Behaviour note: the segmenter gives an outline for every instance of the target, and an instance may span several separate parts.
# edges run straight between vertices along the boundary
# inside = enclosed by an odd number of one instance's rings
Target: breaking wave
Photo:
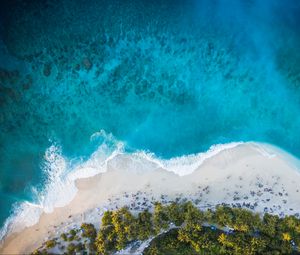
[[[20,203],[14,205],[14,212],[6,221],[0,233],[1,241],[7,234],[21,231],[23,228],[31,226],[37,223],[42,213],[51,213],[57,207],[63,207],[70,203],[77,193],[76,180],[83,178],[88,178],[107,171],[107,166],[108,162],[112,163],[117,156],[122,154],[142,163],[146,161],[150,163],[150,168],[148,163],[144,166],[150,170],[161,168],[173,172],[180,176],[186,175],[191,173],[199,167],[205,160],[214,156],[224,150],[231,149],[243,143],[239,142],[224,144],[212,145],[208,151],[169,159],[163,159],[159,158],[153,153],[145,151],[140,151],[128,152],[124,143],[119,141],[111,134],[108,134],[102,130],[91,136],[91,140],[102,139],[102,143],[92,155],[86,160],[80,160],[75,163],[63,155],[61,146],[54,143],[45,151],[43,169],[47,177],[43,190],[39,192],[36,188],[32,188],[32,192],[36,197],[35,203],[31,203],[27,201]]]

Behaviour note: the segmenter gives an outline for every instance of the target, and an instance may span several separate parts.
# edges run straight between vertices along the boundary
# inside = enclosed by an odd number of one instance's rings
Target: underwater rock
[[[111,47],[114,45],[114,38],[110,36],[108,40],[108,46]]]
[[[92,64],[89,58],[84,58],[83,61],[83,65],[86,70],[90,70],[92,66]]]
[[[14,89],[9,87],[4,87],[1,83],[0,86],[0,94],[2,94],[2,95],[7,97],[14,101],[20,101],[21,97],[20,93]]]
[[[79,71],[80,69],[80,64],[76,64],[74,68],[74,70]]]
[[[0,82],[7,83],[7,82],[11,84],[16,84],[18,80],[20,77],[20,75],[18,71],[16,70],[11,71],[7,70],[1,68],[0,71]]]
[[[28,83],[23,83],[22,86],[23,90],[28,90],[30,88],[30,84]]]
[[[43,74],[45,74],[43,75],[47,77],[51,75],[51,65],[48,63],[44,65]]]
[[[28,74],[28,76],[27,74],[25,80],[22,85],[23,90],[27,90],[30,89],[31,85],[32,87],[33,80],[31,76],[31,75]]]

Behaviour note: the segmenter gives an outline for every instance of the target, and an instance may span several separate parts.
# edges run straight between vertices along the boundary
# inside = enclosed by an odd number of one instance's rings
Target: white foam
[[[67,159],[62,156],[61,148],[55,145],[51,145],[47,150],[45,154],[45,162],[44,171],[46,172],[47,180],[44,191],[42,192],[42,196],[40,196],[40,203],[42,207],[46,213],[51,213],[55,207],[61,207],[65,205],[73,199],[75,195],[77,190],[74,183],[70,182],[68,178],[66,178],[67,166],[68,164]]]
[[[67,160],[62,156],[60,147],[56,145],[52,145],[46,150],[44,158],[45,160],[43,168],[47,178],[43,191],[39,192],[34,188],[32,189],[32,193],[38,197],[36,203],[31,203],[27,201],[20,204],[16,204],[14,207],[14,213],[7,219],[1,232],[0,237],[2,239],[6,232],[10,233],[17,232],[23,229],[23,228],[31,226],[38,222],[40,216],[43,212],[50,213],[57,207],[63,206],[70,202],[76,194],[76,186],[63,177],[67,167]]]
[[[274,149],[275,147],[271,149],[268,149],[267,145],[260,143],[255,143],[255,144],[254,148],[262,155],[265,157],[269,158],[273,158],[277,156]]]
[[[148,153],[144,151],[139,151],[132,153],[126,153],[124,147],[126,146],[121,142],[116,140],[111,134],[106,134],[103,130],[96,133],[91,136],[91,141],[101,138],[103,142],[88,160],[72,165],[69,159],[63,156],[61,147],[56,144],[51,145],[45,152],[45,160],[43,168],[47,178],[43,191],[39,192],[32,188],[32,192],[36,194],[37,199],[36,203],[24,202],[15,206],[14,213],[7,219],[3,228],[0,233],[1,241],[6,233],[11,233],[19,231],[23,228],[31,226],[38,222],[40,216],[43,212],[50,213],[57,207],[62,207],[70,203],[77,193],[75,182],[78,179],[90,177],[100,173],[106,173],[108,162],[118,165],[118,156],[121,155],[128,157],[135,162],[139,161],[139,171],[148,171],[160,168],[173,172],[181,176],[189,174],[195,170],[207,159],[214,156],[224,150],[233,148],[242,143],[217,144],[211,147],[207,152],[172,158],[167,160],[158,158],[152,153]]]
[[[38,206],[38,205],[27,202],[24,202],[20,204],[15,204],[14,206],[12,215],[6,220],[0,232],[0,240],[3,241],[3,239],[7,233],[11,233],[18,232],[27,227],[34,225],[39,219],[43,211],[43,208]]]
[[[138,152],[138,157],[139,156],[155,163],[160,167],[168,171],[173,172],[178,175],[182,176],[190,174],[196,170],[206,160],[216,155],[222,151],[233,148],[244,143],[240,142],[233,142],[231,143],[223,144],[219,144],[211,146],[208,151],[195,154],[186,155],[186,156],[175,157],[167,160],[158,158],[152,153],[147,153],[143,151]]]
[[[300,160],[288,152],[283,150],[280,148],[274,145],[263,143],[253,143],[254,148],[265,157],[268,158],[280,157],[282,159],[286,161],[289,166],[295,170],[296,170],[297,173],[300,173]]]
[[[106,172],[107,166],[107,162],[113,159],[114,157],[123,152],[124,147],[123,143],[116,141],[111,134],[106,134],[103,130],[92,135],[91,140],[101,137],[103,142],[87,161],[72,166],[69,160],[63,156],[61,147],[56,144],[51,145],[46,151],[44,157],[45,161],[43,165],[43,170],[47,178],[43,190],[39,192],[34,188],[32,188],[32,192],[37,198],[35,203],[24,202],[14,205],[13,213],[5,222],[3,227],[0,232],[0,240],[2,240],[7,233],[12,233],[17,232],[25,228],[33,225],[37,223],[42,213],[51,213],[57,207],[62,207],[70,203],[77,193],[77,189],[75,183],[76,179],[91,177],[97,174]]]

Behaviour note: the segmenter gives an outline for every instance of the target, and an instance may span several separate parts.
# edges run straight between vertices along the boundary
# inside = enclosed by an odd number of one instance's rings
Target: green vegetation
[[[82,223],[81,228],[83,232],[82,237],[85,237],[91,240],[95,240],[96,236],[97,236],[97,232],[93,224]]]
[[[46,241],[46,244],[45,245],[47,249],[50,249],[55,247],[57,243],[56,240],[53,239],[51,240]]]
[[[180,204],[174,203],[167,205],[156,203],[152,214],[146,210],[135,216],[125,207],[115,211],[108,211],[103,214],[101,227],[98,233],[93,225],[85,223],[81,225],[81,236],[85,241],[84,245],[77,241],[69,243],[65,254],[74,254],[82,251],[107,255],[123,249],[134,241],[147,239],[155,237],[144,251],[144,255],[172,254],[176,255],[201,254],[243,254],[247,255],[264,254],[300,254],[300,220],[294,216],[287,216],[283,218],[265,213],[263,217],[250,211],[239,208],[232,208],[225,206],[219,206],[214,210],[201,211],[190,202]],[[78,234],[79,230],[71,230],[68,235],[62,234],[60,239],[67,240],[74,239]],[[51,240],[45,243],[45,247],[51,249],[56,245],[57,241]],[[38,254],[46,251],[42,250]]]
[[[67,254],[69,255],[70,253],[70,255],[75,253],[76,245],[74,243],[70,243],[67,248]]]
[[[95,240],[97,235],[97,231],[94,226],[93,224],[83,223],[81,226],[82,233],[82,237],[85,238],[86,238],[90,241],[87,244],[87,248],[85,249],[84,245],[80,246],[80,249],[77,244],[77,251],[81,251],[86,250],[90,251],[90,253],[95,253],[96,251]]]
[[[154,239],[151,243],[150,247],[149,247],[144,251],[144,255],[154,255],[158,254],[175,255],[190,255],[197,254],[193,248],[187,243],[178,241],[178,229],[172,229],[168,232],[160,235]]]
[[[66,233],[62,233],[60,236],[63,241],[67,241],[68,239],[67,234]]]
[[[204,254],[241,254],[300,254],[300,250],[298,246],[300,243],[300,220],[293,216],[287,216],[281,219],[277,216],[266,214],[262,219],[256,214],[244,209],[221,206],[217,207],[215,211],[207,211],[203,212],[199,210],[190,203],[176,206],[184,208],[184,222],[179,228],[173,229],[165,234],[154,239],[149,246],[144,252],[145,255],[166,254]]]
[[[137,239],[141,240],[145,240],[147,239],[154,234],[154,231],[152,221],[152,214],[146,210],[138,214],[138,215],[135,225],[136,223],[135,229],[136,227],[136,233]]]
[[[69,233],[68,241],[70,242],[75,240],[76,239],[77,231],[75,229],[71,229]]]

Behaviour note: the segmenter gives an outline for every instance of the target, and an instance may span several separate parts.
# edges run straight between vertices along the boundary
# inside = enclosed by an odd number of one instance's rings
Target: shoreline
[[[97,229],[100,223],[100,218],[104,211],[108,209],[112,210],[127,205],[133,211],[139,211],[147,208],[151,210],[153,201],[159,201],[166,203],[178,199],[190,199],[200,208],[212,208],[219,204],[225,203],[230,205],[241,206],[260,213],[266,212],[281,215],[300,213],[300,186],[296,184],[300,182],[300,176],[298,160],[291,155],[272,145],[250,142],[222,150],[211,157],[204,159],[194,172],[180,176],[163,168],[154,162],[145,158],[126,154],[119,154],[107,163],[107,172],[98,174],[92,177],[84,178],[76,180],[77,193],[72,201],[67,206],[55,208],[53,212],[42,214],[37,224],[26,228],[20,232],[6,236],[0,248],[0,253],[28,253],[39,247],[45,240],[52,238],[75,226],[79,226],[83,222],[93,223]]]

